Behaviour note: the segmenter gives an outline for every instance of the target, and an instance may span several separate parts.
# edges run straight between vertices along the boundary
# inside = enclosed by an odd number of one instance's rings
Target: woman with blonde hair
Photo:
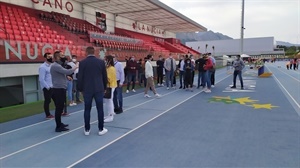
[[[106,105],[107,116],[105,117],[104,118],[104,122],[112,122],[115,114],[114,111],[113,97],[113,93],[117,85],[116,68],[115,70],[113,56],[109,55],[105,57],[106,66],[107,74],[108,83],[107,81],[107,88],[104,98],[104,102]]]

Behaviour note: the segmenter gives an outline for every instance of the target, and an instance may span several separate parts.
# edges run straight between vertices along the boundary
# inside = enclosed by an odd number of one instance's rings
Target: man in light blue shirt
[[[50,68],[52,64],[53,60],[52,61],[53,57],[50,53],[45,53],[44,55],[45,61],[39,68],[39,80],[42,91],[43,89],[44,101],[44,110],[46,117],[46,119],[53,119],[54,117],[50,112],[49,107],[50,102],[51,104],[51,97],[53,100],[52,93],[53,92],[52,87],[53,87],[52,80],[50,72]]]
[[[211,83],[211,87],[214,87],[215,83],[215,76],[216,66],[216,62],[215,58],[210,54],[212,53],[208,53],[209,57],[209,60],[210,58],[213,64],[213,68],[209,71],[211,71],[211,78],[210,76]]]
[[[111,55],[114,57],[114,66],[116,70],[117,83],[117,87],[114,91],[113,101],[114,105],[114,112],[117,114],[119,114],[123,112],[123,101],[122,88],[125,78],[124,69],[122,63],[117,60],[118,56],[114,54]]]

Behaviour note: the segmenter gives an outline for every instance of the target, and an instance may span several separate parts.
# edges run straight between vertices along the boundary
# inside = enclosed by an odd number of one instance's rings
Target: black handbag
[[[110,87],[106,88],[104,96],[104,98],[109,99],[111,98],[111,94],[112,88],[108,88]]]

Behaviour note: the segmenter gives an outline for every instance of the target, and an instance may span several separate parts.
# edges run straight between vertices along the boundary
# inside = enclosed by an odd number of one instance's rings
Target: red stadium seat
[[[46,38],[42,38],[42,42],[46,43],[47,41],[48,43],[48,39]]]
[[[36,37],[40,37],[40,34],[37,32],[33,32],[33,35]]]
[[[27,31],[27,35],[30,37],[33,37],[33,33],[31,31]]]
[[[21,36],[23,41],[29,41],[29,40],[28,36],[24,35]]]
[[[48,39],[47,40],[48,43],[53,43],[53,39],[50,38]]]
[[[18,30],[14,29],[13,31],[15,35],[20,35],[22,33]]]
[[[42,41],[40,37],[36,37],[36,42],[42,42]]]
[[[15,35],[15,40],[17,41],[21,41],[22,39],[23,38],[19,35]]]
[[[5,33],[1,31],[0,32],[0,39],[6,39],[7,38]]]
[[[29,41],[34,42],[35,42],[36,39],[34,38],[36,37],[30,36],[29,37]]]

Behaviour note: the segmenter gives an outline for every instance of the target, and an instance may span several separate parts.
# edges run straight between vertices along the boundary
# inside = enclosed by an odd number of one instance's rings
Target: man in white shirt
[[[152,97],[147,93],[150,87],[151,87],[151,88],[153,92],[156,97],[160,97],[160,96],[156,91],[154,84],[153,75],[153,68],[151,63],[152,57],[152,55],[148,55],[145,59],[146,63],[145,64],[145,76],[147,80],[146,80],[147,82],[145,90],[144,94],[145,93],[144,97],[148,97],[146,98]]]

